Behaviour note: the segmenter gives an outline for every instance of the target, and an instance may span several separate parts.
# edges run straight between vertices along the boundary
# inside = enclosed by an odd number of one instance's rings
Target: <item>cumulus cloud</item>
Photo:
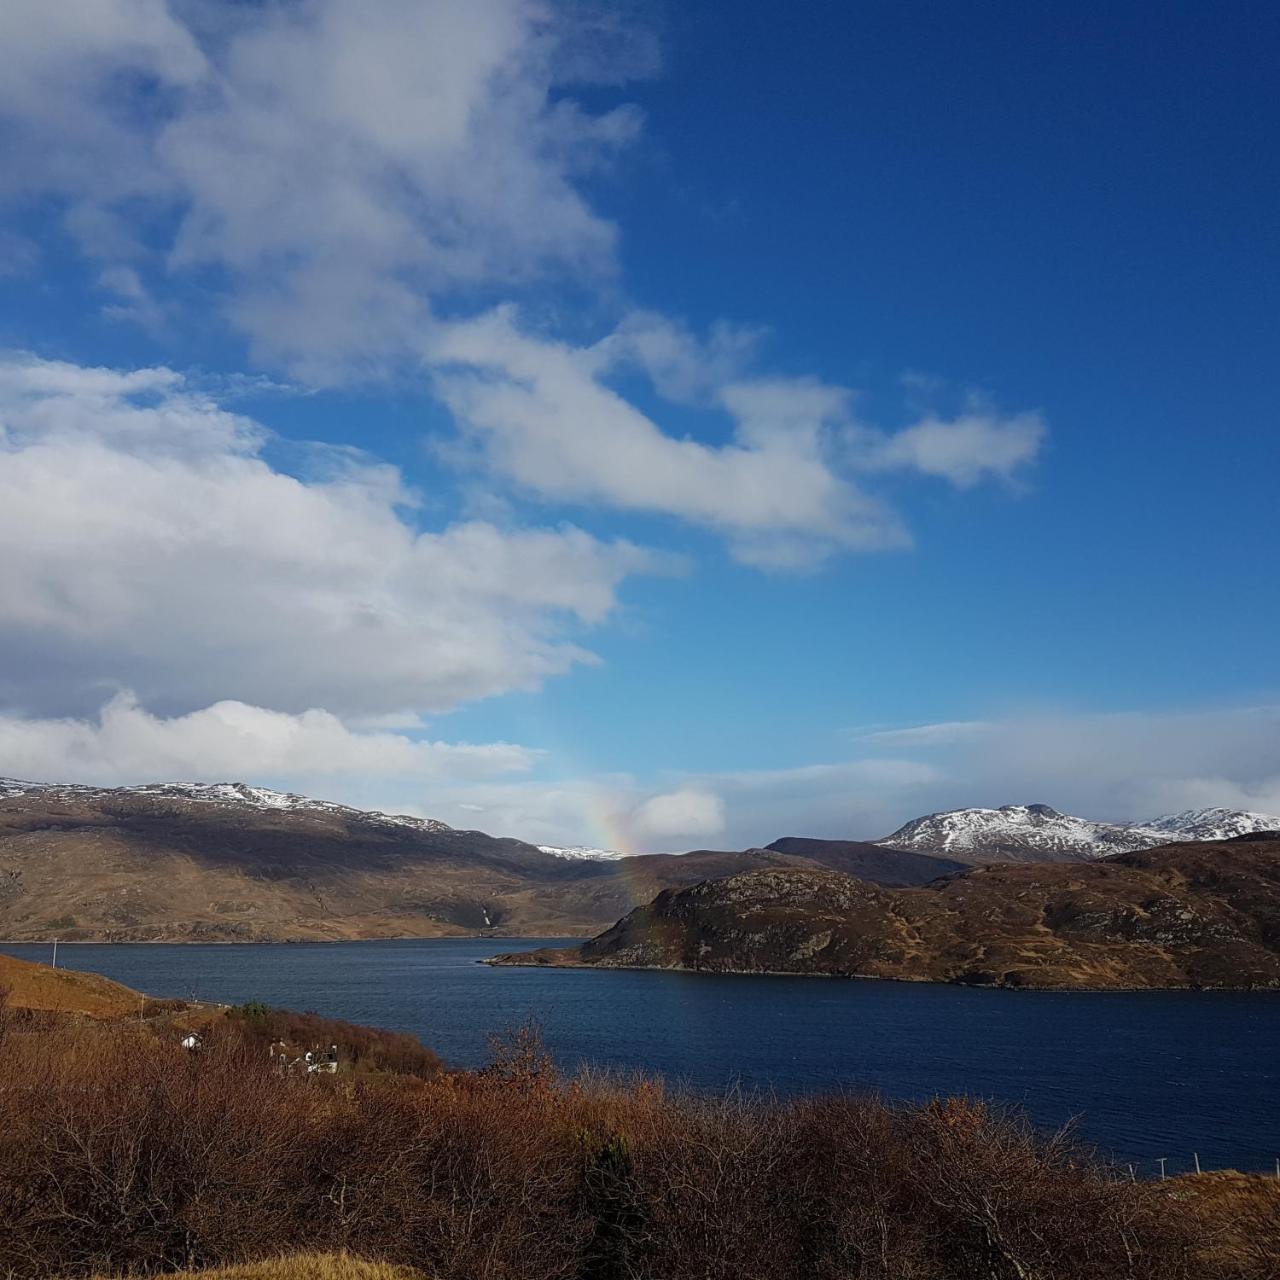
[[[826,455],[831,415],[843,406],[846,394],[811,383],[734,385],[723,392],[727,407],[739,416],[740,432],[735,440],[719,447],[672,437],[600,379],[600,353],[521,332],[511,309],[503,306],[481,318],[442,329],[429,346],[429,358],[438,368],[436,388],[463,428],[478,441],[487,465],[521,488],[547,500],[604,504],[625,509],[665,513],[725,531],[740,559],[768,566],[810,562],[835,549],[872,549],[904,544],[906,534],[895,514],[835,470]]]
[[[157,332],[179,313],[164,291],[169,275],[201,282],[259,355],[315,386],[412,367],[425,358],[437,389],[491,474],[528,497],[664,514],[721,532],[740,561],[771,569],[809,568],[834,553],[908,546],[905,523],[857,473],[909,469],[968,488],[987,475],[1008,478],[1034,458],[1044,429],[1035,415],[929,418],[890,436],[854,424],[851,391],[812,379],[761,377],[750,369],[762,332],[721,322],[702,335],[655,311],[627,311],[609,333],[574,345],[520,330],[509,306],[476,315],[477,299],[516,295],[538,280],[603,284],[616,269],[616,229],[587,199],[587,181],[636,137],[640,115],[624,102],[589,110],[573,95],[583,82],[614,87],[656,66],[652,42],[608,5],[546,4],[539,0],[387,1],[361,6],[330,0],[206,9],[149,0],[69,0],[58,6],[23,0],[0,8],[0,37],[15,71],[0,88],[0,194],[55,196],[84,251],[99,260],[107,314]],[[703,409],[712,444],[674,434],[623,396],[614,383],[638,370],[667,402]]]
[[[180,716],[161,718],[146,712],[131,693],[122,692],[87,719],[28,719],[0,713],[0,760],[9,774],[35,781],[75,780],[103,785],[124,785],[163,779],[219,781],[245,777],[283,779],[392,779],[411,784],[464,780],[530,769],[534,753],[509,743],[470,745],[415,739],[400,733],[372,730],[355,731],[326,710],[313,709],[294,715],[227,700]]]
[[[549,502],[592,504],[669,515],[722,532],[739,560],[765,568],[807,568],[838,551],[871,551],[910,545],[906,523],[883,499],[867,491],[858,473],[903,470],[941,478],[966,489],[988,476],[1010,481],[1037,456],[1046,431],[1038,414],[968,414],[949,421],[932,416],[890,435],[857,421],[854,391],[812,378],[753,376],[750,366],[755,336],[721,328],[702,341],[686,329],[647,313],[629,316],[615,332],[591,346],[579,347],[522,329],[513,306],[502,306],[480,317],[436,329],[425,348],[437,392],[474,445],[484,466],[519,489]],[[668,400],[717,406],[733,423],[731,438],[719,446],[673,436],[608,383],[617,369],[638,368]]]
[[[668,402],[699,405],[713,402],[722,390],[746,369],[764,337],[763,330],[734,325],[722,320],[713,323],[704,339],[684,324],[654,311],[639,310],[626,313],[613,331],[593,345],[585,362],[600,375],[615,370],[637,369],[646,375],[660,395]]]
[[[467,0],[466,4],[389,0],[360,7],[336,0],[194,12],[185,24],[163,0],[18,0],[0,9],[0,36],[11,70],[0,90],[0,114],[8,140],[0,156],[0,180],[19,192],[57,193],[68,201],[68,224],[88,252],[105,259],[146,256],[125,215],[127,203],[145,199],[156,216],[147,223],[153,235],[167,235],[167,267],[217,266],[229,277],[228,313],[264,354],[289,362],[318,382],[400,352],[428,316],[437,291],[501,281],[507,287],[556,269],[596,275],[611,270],[615,228],[588,205],[575,183],[634,137],[639,117],[626,105],[591,114],[563,92],[565,80],[616,82],[653,66],[652,49],[641,41],[609,38],[610,23],[593,21],[588,6],[551,8],[533,0]]]
[[[32,715],[87,714],[117,687],[135,689],[144,706],[169,715],[228,699],[294,713],[321,706],[342,716],[431,711],[508,689],[528,688],[591,657],[577,640],[578,632],[609,617],[624,576],[654,566],[653,556],[625,542],[604,543],[575,528],[505,530],[477,520],[423,532],[416,525],[415,499],[395,469],[348,451],[331,452],[318,476],[292,475],[273,468],[261,454],[268,434],[254,422],[223,409],[167,368],[114,372],[18,355],[0,359],[0,605],[0,703]]]
[[[1036,458],[1048,433],[1040,414],[1032,412],[1003,416],[990,413],[967,413],[949,421],[931,415],[911,426],[877,441],[860,461],[868,470],[910,470],[947,480],[957,488],[969,489],[988,477],[1008,482]]]
[[[627,853],[675,852],[695,847],[742,848],[762,845],[782,835],[879,836],[899,824],[893,819],[899,807],[916,803],[941,777],[937,768],[926,762],[890,757],[872,757],[786,769],[702,773],[644,778],[626,774],[546,779],[486,780],[434,793],[436,813],[447,821],[552,844],[608,846]]]
[[[723,803],[719,796],[706,789],[689,787],[649,797],[630,814],[630,825],[640,838],[647,841],[666,841],[674,838],[713,835],[723,830],[725,818]]]

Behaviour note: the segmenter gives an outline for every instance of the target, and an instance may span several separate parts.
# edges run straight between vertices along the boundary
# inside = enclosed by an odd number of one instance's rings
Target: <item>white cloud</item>
[[[639,116],[625,105],[592,115],[556,89],[566,78],[615,82],[652,67],[652,53],[642,42],[614,38],[582,8],[552,8],[532,0],[477,0],[449,3],[391,0],[357,6],[338,0],[192,11],[186,26],[162,0],[17,0],[0,8],[0,38],[9,68],[0,96],[8,143],[0,153],[0,170],[19,193],[55,193],[68,200],[68,224],[89,253],[109,259],[146,256],[123,206],[142,196],[167,221],[142,222],[155,234],[179,220],[167,254],[170,269],[214,265],[230,273],[229,314],[262,351],[322,382],[401,353],[427,317],[436,291],[497,281],[508,287],[555,269],[590,275],[611,270],[615,229],[588,206],[574,182],[634,137]]]
[[[678,837],[698,837],[716,834],[723,829],[725,821],[724,805],[719,796],[706,789],[688,787],[681,790],[654,795],[637,807],[630,816],[630,825],[641,840],[665,842]]]
[[[165,273],[200,282],[262,357],[316,386],[428,361],[442,395],[491,472],[527,496],[672,516],[722,533],[739,560],[766,568],[810,568],[830,554],[909,545],[903,520],[865,487],[856,472],[912,469],[967,488],[988,474],[1009,479],[1035,456],[1044,429],[1036,416],[972,413],[952,422],[930,417],[890,437],[855,425],[850,391],[806,378],[761,378],[748,371],[761,331],[717,323],[704,338],[656,312],[630,311],[606,337],[574,346],[519,331],[506,307],[457,324],[440,317],[474,314],[478,298],[509,297],[547,278],[600,286],[614,273],[616,228],[587,201],[585,180],[635,138],[640,118],[628,105],[588,112],[571,94],[584,80],[614,86],[655,67],[652,41],[608,6],[543,4],[538,0],[386,0],[359,6],[335,0],[211,8],[166,5],[162,0],[68,0],[60,7],[23,0],[0,8],[0,41],[15,69],[0,92],[0,181],[22,182],[9,193],[58,196],[85,251],[102,261],[99,284],[117,296],[104,310],[157,332],[181,312],[165,292]],[[729,437],[719,445],[674,435],[618,393],[609,378],[640,369],[663,398],[732,418],[708,424]]]
[[[881,836],[898,824],[897,809],[928,793],[942,775],[932,765],[904,759],[872,758],[787,769],[702,773],[644,779],[625,774],[545,780],[487,781],[436,792],[433,812],[444,820],[548,844],[603,846],[629,853],[672,852],[709,844],[728,849],[759,846],[783,835],[825,835],[848,838]]]
[[[437,391],[474,447],[480,464],[521,491],[549,502],[597,505],[673,516],[724,533],[737,559],[768,569],[809,568],[835,552],[880,550],[910,546],[910,535],[897,512],[866,489],[858,473],[903,470],[940,477],[963,489],[990,475],[1011,481],[1035,458],[1046,432],[1038,414],[970,413],[948,422],[932,416],[892,435],[867,427],[854,417],[855,392],[811,378],[751,376],[749,366],[755,335],[721,328],[704,342],[685,329],[648,312],[629,315],[612,335],[583,348],[521,329],[513,307],[502,306],[481,317],[435,329],[424,349]],[[718,446],[672,435],[607,383],[619,369],[641,368],[664,399],[718,407],[733,421],[731,437]]]
[[[575,634],[609,617],[621,579],[655,564],[654,557],[624,542],[603,543],[575,528],[504,530],[477,520],[423,532],[413,525],[413,503],[396,470],[347,451],[327,452],[323,474],[302,478],[273,469],[260,453],[267,434],[249,419],[227,412],[166,368],[119,372],[16,356],[0,359],[0,606],[0,703],[32,715],[86,714],[118,687],[135,689],[144,706],[169,715],[226,699],[297,713],[319,706],[344,716],[439,710],[502,690],[531,687],[589,657]]]
[[[997,726],[989,721],[952,721],[908,727],[869,729],[855,732],[854,737],[860,741],[871,742],[881,746],[926,747],[933,746],[947,746],[984,737],[995,731]]]
[[[958,488],[971,488],[988,476],[1008,482],[1035,460],[1048,433],[1040,414],[1030,412],[1001,417],[991,413],[968,413],[949,421],[933,416],[878,441],[860,461],[869,470],[911,470],[945,479]]]
[[[722,320],[713,324],[705,340],[690,331],[687,326],[655,312],[639,310],[627,313],[613,331],[590,349],[590,366],[601,375],[617,368],[636,368],[643,371],[663,398],[672,403],[704,404],[713,400],[723,387],[738,377],[756,351],[764,335],[761,330],[732,325]]]
[[[1138,819],[1173,810],[1218,804],[1280,814],[1280,706],[1175,711],[1034,714],[999,721],[977,747],[968,746],[952,766],[960,776],[972,779],[970,787],[990,796],[998,786],[1015,800],[1042,797],[1056,807],[1106,819]]]
[[[785,835],[867,840],[883,837],[911,818],[936,810],[1040,801],[1081,816],[1117,821],[1142,819],[1182,809],[1221,805],[1280,815],[1280,706],[1262,706],[1163,713],[1063,713],[944,723],[865,733],[859,739],[873,755],[790,768],[693,773],[649,779],[628,775],[563,779],[557,782],[490,780],[436,794],[436,807],[442,817],[509,834],[532,833],[540,843],[608,845],[629,852],[673,851],[704,843],[713,834],[718,848],[757,847]],[[672,829],[701,811],[706,826],[664,832],[644,825],[644,814],[664,814],[673,811]],[[891,746],[897,755],[873,754]]]
[[[488,466],[523,489],[550,501],[591,503],[670,514],[726,532],[741,560],[774,567],[808,563],[835,549],[873,549],[904,544],[905,534],[896,515],[833,470],[825,451],[830,417],[842,409],[847,393],[807,382],[733,385],[724,394],[729,408],[740,416],[741,429],[733,442],[718,447],[670,436],[597,377],[601,362],[598,349],[582,349],[520,332],[510,308],[501,308],[481,318],[439,331],[428,349],[439,393],[460,423],[479,443]]]
[[[156,717],[140,707],[131,693],[121,693],[88,719],[26,719],[0,713],[0,761],[6,774],[36,781],[76,781],[106,785],[133,784],[161,779],[221,781],[241,778],[395,780],[410,784],[466,779],[527,770],[533,764],[533,753],[512,744],[465,745],[419,740],[387,731],[354,731],[329,712],[316,709],[293,715],[227,700],[171,719]]]

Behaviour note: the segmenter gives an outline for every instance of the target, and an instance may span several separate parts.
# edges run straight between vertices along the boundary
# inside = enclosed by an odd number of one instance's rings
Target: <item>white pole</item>
[[[1166,1174],[1165,1169],[1167,1158],[1162,1157],[1157,1160],[1160,1166],[1160,1172],[1161,1180],[1166,1180]]]
[[[1193,1157],[1195,1166],[1195,1173],[1200,1174],[1201,1170],[1198,1153],[1193,1153]]]
[[[56,937],[53,940],[52,966],[55,970],[57,966],[57,947],[58,941]]]

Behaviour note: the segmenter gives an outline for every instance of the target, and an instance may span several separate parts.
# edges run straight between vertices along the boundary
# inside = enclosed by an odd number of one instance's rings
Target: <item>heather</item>
[[[869,1096],[825,1096],[786,1101],[738,1094],[710,1097],[669,1089],[661,1081],[590,1075],[562,1079],[527,1032],[505,1038],[485,1070],[447,1073],[420,1062],[416,1076],[349,1061],[332,1077],[282,1069],[262,1051],[262,1035],[280,1028],[279,1016],[253,1009],[222,1019],[199,1051],[184,1051],[162,1024],[8,1017],[0,1044],[0,1275],[25,1278],[148,1275],[270,1260],[305,1252],[342,1253],[448,1280],[727,1280],[756,1275],[788,1280],[995,1280],[1268,1276],[1280,1260],[1267,1193],[1255,1206],[1256,1230],[1228,1232],[1234,1210],[1211,1205],[1198,1216],[1185,1208],[1203,1201],[1191,1187],[1130,1181],[1083,1152],[1066,1136],[1038,1136],[1014,1114],[962,1099],[901,1108]]]

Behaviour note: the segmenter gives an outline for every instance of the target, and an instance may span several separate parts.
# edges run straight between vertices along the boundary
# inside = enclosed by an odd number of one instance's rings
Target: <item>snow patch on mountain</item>
[[[616,851],[580,846],[570,847],[548,846],[537,846],[541,852],[569,860],[592,861],[614,861],[622,859],[629,855]]]
[[[1181,839],[1206,840],[1220,840],[1261,831],[1280,831],[1280,816],[1249,811],[1235,810],[1223,807],[1210,807],[1162,816],[1144,824],[1148,829],[1153,829]]]
[[[1095,821],[1064,814],[1044,804],[1006,805],[998,808],[968,808],[932,814],[913,820],[876,843],[891,847],[936,853],[1030,859],[1041,855],[1059,859],[1088,859],[1169,843],[1170,833],[1135,824],[1120,824]]]
[[[37,783],[0,777],[0,799],[35,793],[50,795],[84,796],[98,794],[106,796],[137,796],[195,803],[232,805],[259,810],[328,813],[346,818],[428,832],[444,832],[452,829],[449,825],[435,819],[365,810],[337,803],[240,783],[155,783],[113,788],[101,788],[83,784]]]

